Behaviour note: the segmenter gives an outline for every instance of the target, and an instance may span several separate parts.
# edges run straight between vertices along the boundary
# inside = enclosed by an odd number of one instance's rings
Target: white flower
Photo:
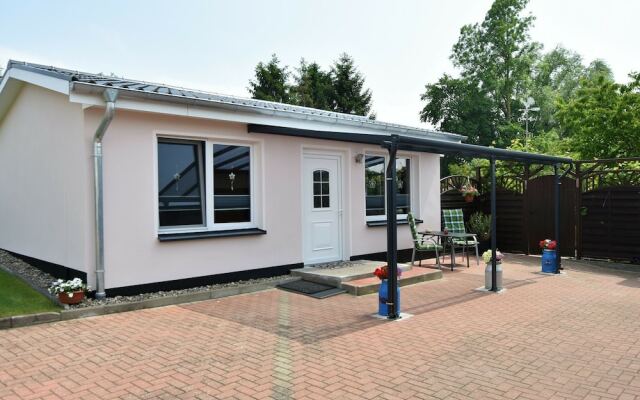
[[[71,298],[75,295],[74,294],[73,292],[69,292],[68,295],[69,298]]]

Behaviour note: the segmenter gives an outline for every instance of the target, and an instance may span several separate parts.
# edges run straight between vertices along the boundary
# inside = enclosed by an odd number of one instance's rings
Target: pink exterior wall
[[[345,183],[345,258],[355,255],[384,251],[386,247],[386,231],[384,227],[366,227],[364,210],[364,164],[355,164],[355,154],[382,149],[347,143],[304,139],[274,135],[248,134],[244,124],[118,110],[104,140],[105,194],[105,245],[106,287],[110,288],[186,278],[298,263],[302,262],[302,250],[301,169],[303,148],[337,150],[342,152]],[[266,235],[167,242],[159,242],[157,238],[156,179],[155,165],[156,137],[158,133],[195,138],[231,138],[254,143],[256,147],[258,182],[263,186],[257,189],[262,210],[259,227],[268,231]],[[419,216],[426,221],[423,227],[436,228],[440,226],[439,207],[439,156],[431,154],[413,154],[415,178],[413,202],[420,205]],[[102,114],[101,109],[86,109],[85,114],[85,137],[90,138]],[[400,226],[399,231],[399,248],[411,248],[411,243],[408,226]]]
[[[7,114],[0,122],[0,248],[78,270],[87,272],[87,252],[93,245],[92,233],[88,229],[85,218],[90,214],[86,204],[91,204],[91,187],[90,150],[83,145],[83,114],[81,105],[70,103],[67,96],[32,85],[25,84]]]

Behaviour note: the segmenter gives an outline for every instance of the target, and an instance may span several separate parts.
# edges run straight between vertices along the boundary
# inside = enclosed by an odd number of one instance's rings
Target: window
[[[211,230],[249,228],[255,227],[252,192],[252,145],[226,144],[219,142],[158,138],[158,178],[159,226],[161,230],[178,231]]]
[[[204,224],[203,177],[203,146],[201,142],[169,140],[161,139],[158,144],[158,185],[159,217],[160,227],[193,226],[200,226]]]
[[[247,222],[251,221],[250,147],[230,145],[213,144],[213,155],[214,223],[228,223]]]
[[[386,216],[386,190],[385,185],[386,163],[387,159],[383,156],[365,155],[365,180],[366,202],[366,215],[367,219],[384,219]],[[396,165],[397,172],[396,213],[399,215],[405,215],[409,213],[410,209],[410,159],[406,158],[396,158]]]
[[[329,172],[325,170],[314,170],[313,173],[313,184],[314,208],[330,208],[329,176]]]
[[[397,181],[396,203],[397,209],[397,214],[404,215],[408,214],[410,211],[410,159],[404,158],[396,158]]]
[[[385,215],[385,158],[381,156],[371,156],[367,155],[365,158],[365,174],[366,196],[366,216],[381,216]]]

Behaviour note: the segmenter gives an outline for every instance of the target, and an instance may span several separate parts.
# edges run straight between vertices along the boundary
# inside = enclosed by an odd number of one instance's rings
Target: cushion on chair
[[[444,226],[448,230],[453,233],[466,233],[464,222],[464,215],[462,209],[443,209],[442,211]]]
[[[432,242],[428,241],[421,244],[415,242],[415,246],[416,250],[423,251],[435,251],[437,247],[439,251],[443,249],[444,248],[440,245]]]
[[[453,239],[452,241],[454,245],[459,246],[466,246],[464,245],[470,246],[474,246],[478,244],[477,240],[476,240],[472,238],[468,238],[466,241],[463,239]]]

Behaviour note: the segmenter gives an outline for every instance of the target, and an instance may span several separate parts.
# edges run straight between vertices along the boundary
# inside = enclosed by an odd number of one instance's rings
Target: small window
[[[381,156],[371,156],[367,155],[365,158],[365,175],[366,197],[366,216],[381,216],[385,215],[385,157]]]
[[[397,174],[396,185],[397,183],[396,200],[397,214],[407,215],[410,210],[410,159],[404,158],[398,158],[396,161],[396,168]]]
[[[200,226],[204,224],[203,177],[203,144],[199,142],[160,139],[158,143],[158,183],[159,217],[160,227],[195,226]]]
[[[323,170],[315,170],[313,173],[313,192],[314,208],[329,208],[330,206],[329,171]]]
[[[213,144],[213,166],[214,224],[228,223],[251,222],[251,170],[250,147],[233,145]]]
[[[366,201],[366,217],[371,217],[371,219],[378,219],[383,218],[387,215],[386,210],[386,181],[385,177],[386,171],[386,158],[383,156],[366,155],[365,158],[365,179]],[[396,213],[399,215],[407,215],[410,211],[410,159],[406,158],[398,158],[395,160],[397,173],[396,184]]]

